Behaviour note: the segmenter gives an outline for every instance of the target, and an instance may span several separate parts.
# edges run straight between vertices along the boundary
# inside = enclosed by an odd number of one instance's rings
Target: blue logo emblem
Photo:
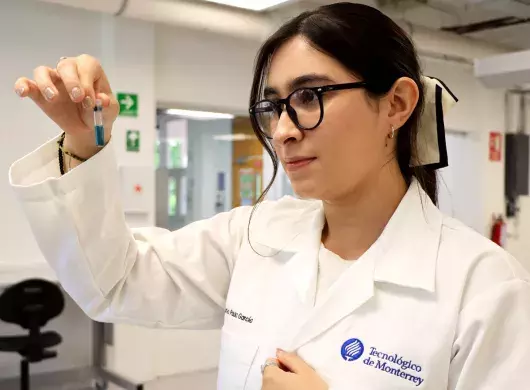
[[[349,361],[354,361],[360,358],[364,352],[364,344],[358,339],[354,338],[346,341],[342,346],[341,350],[341,354],[344,360]]]

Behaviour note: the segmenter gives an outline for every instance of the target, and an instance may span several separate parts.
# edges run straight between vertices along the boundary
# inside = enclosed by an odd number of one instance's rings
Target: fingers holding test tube
[[[113,94],[106,75],[99,61],[90,55],[83,55],[76,57],[61,57],[53,67],[47,66],[39,66],[35,68],[34,79],[21,77],[15,82],[14,91],[22,98],[30,97],[44,113],[58,125],[66,134],[64,146],[77,155],[85,158],[89,158],[101,149],[101,132],[98,133],[99,139],[95,135],[95,125],[103,127],[104,143],[108,142],[110,138],[113,124],[119,113],[119,105]],[[94,110],[97,100],[101,102],[96,116]]]

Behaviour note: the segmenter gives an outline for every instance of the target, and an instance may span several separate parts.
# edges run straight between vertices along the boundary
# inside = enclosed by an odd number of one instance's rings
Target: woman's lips
[[[296,171],[306,167],[307,166],[313,162],[316,158],[312,157],[314,158],[299,158],[291,159],[288,161],[286,161],[286,170],[291,171]]]

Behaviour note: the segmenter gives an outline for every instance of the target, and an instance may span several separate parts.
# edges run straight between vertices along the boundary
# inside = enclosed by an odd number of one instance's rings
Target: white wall
[[[166,106],[206,109],[246,115],[252,77],[252,69],[255,55],[259,46],[257,42],[229,37],[207,32],[192,31],[166,26],[156,26],[156,100]]]
[[[439,208],[447,215],[456,217],[467,225],[482,233],[484,229],[484,209],[482,191],[482,175],[476,174],[481,171],[482,159],[482,145],[480,141],[481,135],[478,131],[473,133],[453,132],[449,131],[446,135],[446,140],[449,162],[449,166],[439,171],[439,189],[438,196]]]
[[[127,214],[126,218],[131,226],[146,226],[153,225],[155,220],[154,167],[155,160],[154,156],[156,131],[156,117],[154,51],[155,34],[153,24],[125,19],[119,19],[106,15],[101,15],[101,36],[102,52],[101,60],[112,86],[114,93],[123,92],[138,94],[138,118],[118,117],[113,128],[113,142],[117,155],[117,159],[120,166],[130,166],[148,169],[149,173],[144,183],[140,183],[143,187],[147,212],[143,214]],[[126,130],[139,130],[141,136],[139,152],[126,152]],[[124,191],[133,191],[133,188],[124,188]]]

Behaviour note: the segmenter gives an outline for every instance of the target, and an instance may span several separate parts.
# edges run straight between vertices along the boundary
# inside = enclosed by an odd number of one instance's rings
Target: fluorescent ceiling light
[[[222,141],[233,141],[231,142],[238,141],[243,141],[255,139],[255,137],[247,134],[241,133],[238,133],[234,134],[228,134],[216,135],[213,137],[215,140]]]
[[[255,11],[262,11],[266,9],[286,2],[291,0],[206,0],[204,1],[212,2],[229,6],[247,9]]]
[[[233,119],[235,115],[223,113],[200,111],[187,110],[175,109],[169,109],[165,112],[170,115],[174,115],[182,117],[197,119]]]

